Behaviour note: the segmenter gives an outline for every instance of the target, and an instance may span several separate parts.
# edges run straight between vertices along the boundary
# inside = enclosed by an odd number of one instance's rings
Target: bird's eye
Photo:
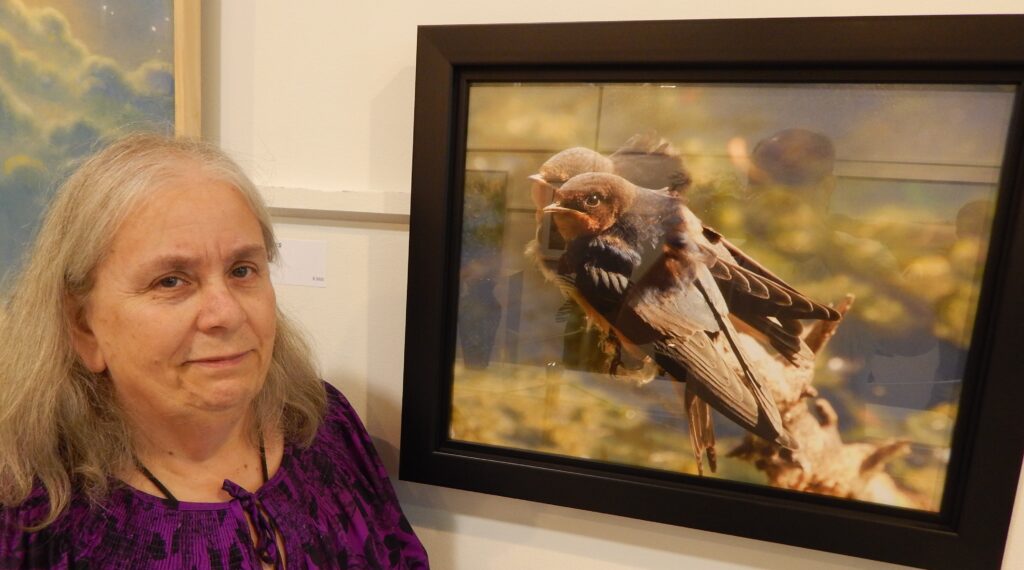
[[[589,207],[595,207],[601,203],[601,196],[595,193],[588,196],[585,200],[585,205]]]

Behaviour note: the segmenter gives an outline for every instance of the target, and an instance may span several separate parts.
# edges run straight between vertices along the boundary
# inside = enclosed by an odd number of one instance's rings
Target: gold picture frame
[[[202,112],[201,85],[202,81],[201,56],[201,0],[174,0],[173,7],[174,31],[174,61],[175,135],[197,137],[201,136]]]

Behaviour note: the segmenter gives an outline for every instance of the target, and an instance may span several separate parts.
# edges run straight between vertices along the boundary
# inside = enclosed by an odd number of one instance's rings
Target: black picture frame
[[[406,340],[400,479],[601,512],[920,567],[935,568],[998,568],[1001,563],[1024,451],[1024,428],[1018,408],[1024,397],[1019,371],[1024,369],[1024,305],[1018,296],[1024,289],[1024,99],[1024,16],[970,16],[883,17],[434,26],[419,27],[418,36]],[[976,327],[953,442],[954,453],[941,512],[934,514],[759,487],[737,486],[703,479],[661,477],[641,469],[453,441],[448,433],[456,336],[462,171],[464,167],[467,79],[522,77],[540,81],[624,80],[643,76],[653,80],[682,77],[702,81],[987,82],[1015,84],[1016,94]]]

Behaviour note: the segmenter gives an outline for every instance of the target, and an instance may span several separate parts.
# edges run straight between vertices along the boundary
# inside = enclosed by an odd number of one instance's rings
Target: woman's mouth
[[[217,368],[234,366],[242,362],[251,351],[244,351],[244,352],[207,357],[189,360],[187,364],[192,364],[207,367]]]

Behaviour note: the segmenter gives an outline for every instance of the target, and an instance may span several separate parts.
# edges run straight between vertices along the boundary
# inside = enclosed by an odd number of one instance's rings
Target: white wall
[[[261,185],[357,193],[380,193],[392,203],[410,188],[416,26],[420,24],[907,14],[928,13],[1022,13],[1024,6],[1019,0],[952,1],[948,0],[806,0],[687,2],[680,0],[521,0],[498,2],[485,0],[341,2],[337,0],[204,0],[204,132],[235,155]],[[407,513],[439,569],[583,568],[601,570],[642,568],[789,569],[884,568],[893,566],[842,556],[658,524],[484,495],[399,482],[397,486]],[[280,301],[304,324],[314,338],[326,377],[347,394],[366,422],[391,470],[396,468],[403,371],[404,313],[408,231],[405,224],[280,218],[279,236],[329,241],[328,288],[281,287]],[[1024,528],[1020,501],[1004,568],[1024,568]]]

